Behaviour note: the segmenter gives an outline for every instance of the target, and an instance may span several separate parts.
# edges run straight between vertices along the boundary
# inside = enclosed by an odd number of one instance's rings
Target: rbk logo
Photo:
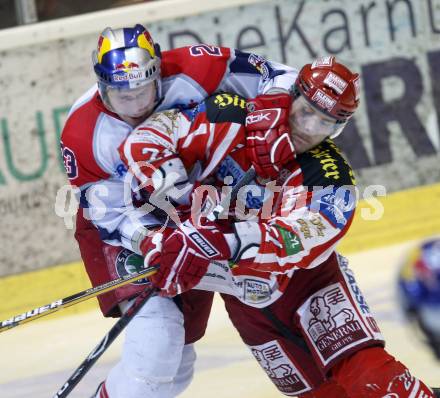
[[[255,112],[255,113],[246,117],[246,125],[250,125],[253,124],[258,123],[264,120],[266,121],[270,121],[271,120],[270,116],[270,112],[265,112],[267,113],[258,112],[260,113]]]

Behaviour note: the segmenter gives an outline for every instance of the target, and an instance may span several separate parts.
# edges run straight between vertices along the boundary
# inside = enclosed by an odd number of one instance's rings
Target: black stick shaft
[[[62,308],[65,308],[89,299],[127,284],[152,275],[158,269],[155,267],[149,267],[138,272],[126,275],[125,276],[88,289],[62,299],[57,300],[53,302],[18,315],[3,321],[0,324],[0,333],[9,329],[34,320],[50,314]]]
[[[148,300],[156,290],[153,286],[145,290],[138,296],[133,304],[120,318],[116,323],[87,357],[72,374],[69,378],[53,397],[54,398],[66,398],[74,388],[82,379],[90,369],[119,335],[131,320]]]

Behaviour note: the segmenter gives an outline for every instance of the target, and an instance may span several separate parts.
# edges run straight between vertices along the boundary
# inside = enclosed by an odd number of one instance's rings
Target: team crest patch
[[[300,315],[302,328],[312,344],[316,352],[324,365],[327,365],[332,359],[351,348],[361,343],[370,339],[360,318],[357,312],[340,283],[337,283],[320,290],[312,296],[302,305],[298,311]]]
[[[136,273],[140,271],[144,268],[144,261],[143,257],[134,253],[127,249],[122,249],[119,253],[116,259],[115,265],[117,273],[119,277],[123,277],[130,274]],[[134,285],[143,285],[149,283],[148,279],[144,278],[139,280],[131,283]]]
[[[250,54],[248,58],[248,62],[255,67],[256,70],[262,75],[263,81],[268,79],[270,75],[270,71],[268,66],[267,61],[265,58],[255,54]]]
[[[355,194],[353,189],[345,189],[343,186],[334,192],[324,195],[317,201],[320,207],[319,210],[336,228],[343,228],[354,213],[356,202]]]
[[[277,340],[273,340],[264,344],[256,346],[249,346],[252,353],[275,385],[283,394],[290,396],[295,396],[310,389],[310,387],[305,379],[292,361],[283,349],[283,348]]]

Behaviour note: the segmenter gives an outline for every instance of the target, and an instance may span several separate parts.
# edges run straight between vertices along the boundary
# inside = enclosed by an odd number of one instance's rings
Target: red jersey
[[[236,206],[230,213],[236,236],[247,249],[243,251],[237,263],[230,268],[227,263],[216,262],[211,265],[206,276],[196,288],[232,293],[247,304],[259,307],[268,305],[281,296],[293,274],[301,268],[313,268],[325,262],[335,250],[336,245],[348,229],[355,211],[354,181],[352,170],[332,140],[326,140],[320,145],[297,157],[282,170],[277,181],[269,184],[257,178],[249,187],[243,188]],[[219,188],[228,176],[236,183],[250,166],[244,151],[244,124],[245,113],[239,97],[225,94],[211,97],[190,112],[159,113],[136,128],[123,145],[123,156],[134,175],[144,185],[153,185],[155,190],[166,185],[166,175],[171,171],[175,172],[180,191],[186,185],[201,184],[215,180]],[[188,176],[195,168],[197,172],[192,182]],[[248,213],[244,221],[242,212]],[[173,168],[168,169],[168,164],[174,164]],[[176,159],[182,162],[176,167]],[[151,172],[151,163],[155,172]]]

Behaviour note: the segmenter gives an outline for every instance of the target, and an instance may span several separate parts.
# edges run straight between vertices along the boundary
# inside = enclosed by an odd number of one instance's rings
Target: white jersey
[[[102,239],[108,244],[121,245],[131,250],[136,250],[136,245],[132,242],[137,242],[144,225],[150,225],[158,222],[155,218],[133,205],[130,188],[123,183],[127,170],[118,153],[118,148],[133,128],[106,108],[99,96],[95,85],[73,105],[62,133],[61,142],[66,172],[71,184],[80,189],[80,204],[99,231]],[[163,52],[161,68],[163,98],[156,110],[175,108],[187,108],[201,101],[213,92],[231,91],[247,98],[262,94],[274,88],[290,89],[297,76],[297,70],[282,65],[267,61],[257,55],[244,53],[227,48],[199,45]]]

